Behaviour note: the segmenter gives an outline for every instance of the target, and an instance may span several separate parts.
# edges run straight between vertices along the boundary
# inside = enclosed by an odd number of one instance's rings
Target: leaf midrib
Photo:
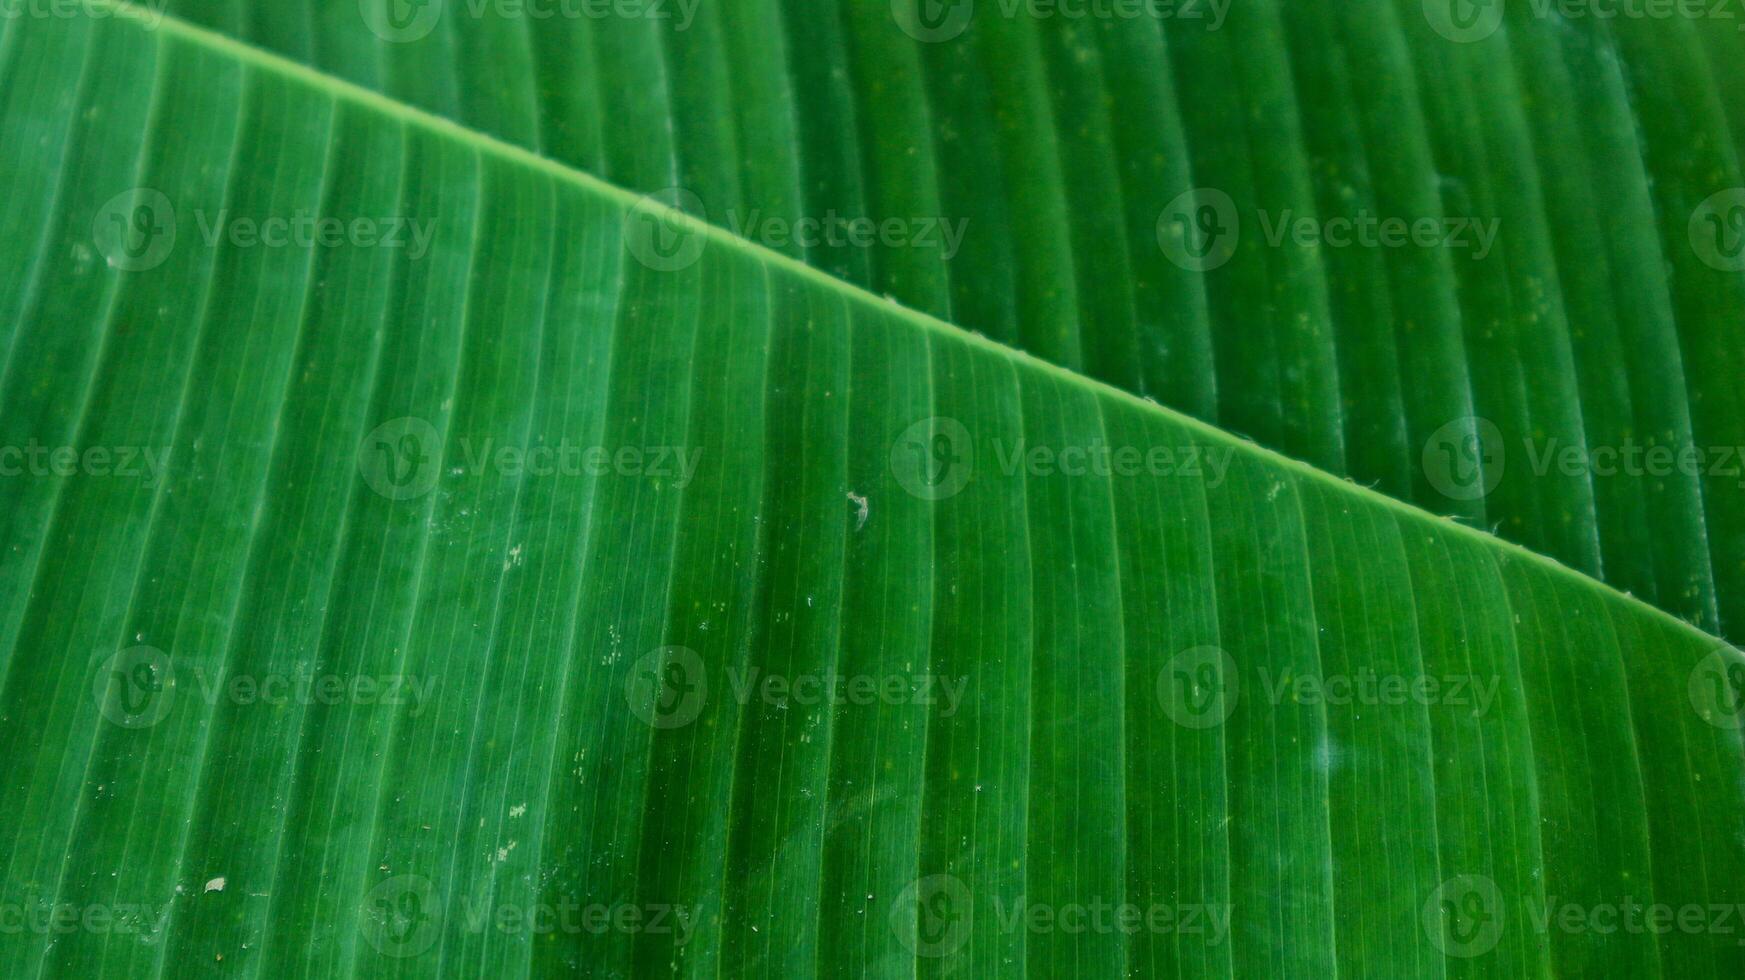
[[[1207,440],[1255,456],[1301,478],[1336,487],[1409,520],[1436,524],[1480,541],[1486,547],[1524,558],[1616,601],[1620,601],[1715,645],[1723,641],[1693,624],[1542,553],[1349,480],[1141,396],[1074,371],[871,292],[810,265],[669,206],[651,196],[640,195],[601,178],[438,115],[166,13],[153,13],[125,0],[84,0],[87,6],[103,9],[107,15],[137,21],[149,31],[162,31],[229,56],[254,69],[282,74],[327,92],[333,99],[365,106],[401,122],[466,144],[476,151],[534,169],[610,201],[626,212],[633,206],[704,238],[706,248],[719,247],[739,252],[842,295],[848,301],[885,308],[917,329],[994,353],[1105,398],[1117,398],[1136,404]]]

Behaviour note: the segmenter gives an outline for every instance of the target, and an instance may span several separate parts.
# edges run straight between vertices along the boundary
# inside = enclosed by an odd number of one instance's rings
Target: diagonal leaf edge
[[[1322,4],[1241,3],[1220,29],[1144,18],[1096,31],[1045,17],[970,17],[960,39],[907,46],[898,29],[902,5],[811,3],[785,9],[788,62],[751,58],[737,67],[775,95],[754,130],[805,132],[766,156],[845,177],[808,198],[803,214],[837,206],[878,216],[926,210],[936,175],[940,200],[997,239],[965,263],[948,303],[927,264],[900,253],[808,255],[839,275],[1167,403],[1326,468],[1490,528],[1713,630],[1733,616],[1743,498],[1732,478],[1679,465],[1651,480],[1608,470],[1607,455],[1665,446],[1723,469],[1745,434],[1726,379],[1738,373],[1733,338],[1743,280],[1700,259],[1685,224],[1740,177],[1730,117],[1716,95],[1737,86],[1736,32],[1716,16],[1607,23],[1559,8],[1497,5],[1471,38],[1437,20],[1439,3],[1345,4],[1331,25]],[[1102,94],[1137,120],[1114,135],[1157,130],[1115,159],[1143,171],[1154,157],[1191,157],[1191,167],[1126,186],[1186,190],[1195,183],[1233,192],[1243,208],[1345,218],[1350,208],[1511,222],[1490,262],[1392,256],[1380,274],[1397,285],[1401,302],[1351,311],[1337,291],[1357,282],[1337,251],[1254,247],[1251,234],[1229,268],[1208,274],[1222,404],[1176,387],[1178,377],[1210,377],[1205,364],[1161,372],[1156,361],[1199,350],[1203,324],[1148,310],[1140,325],[1141,380],[1136,386],[1120,283],[1063,298],[1053,280],[1123,234],[1093,207],[1065,210],[1064,198],[1096,205],[1096,195],[1026,173],[1038,161],[1048,173],[1101,152],[1097,113],[1077,113],[1035,81],[1041,73],[1064,91],[1093,83],[1099,71],[1124,80]],[[734,162],[698,155],[685,141],[718,123],[707,83],[666,72],[685,53],[710,53],[717,32],[739,51],[769,36],[772,3],[749,0],[703,10],[690,32],[554,17],[531,34],[544,71],[568,56],[597,54],[638,103],[622,139],[608,126],[570,160],[635,189],[653,191],[674,179],[705,189],[732,176]],[[321,65],[346,74],[378,58],[396,67],[382,88],[526,144],[521,101],[543,105],[565,121],[563,87],[546,76],[498,75],[497,62],[520,63],[528,26],[512,7],[469,4],[470,16],[438,18],[431,44],[381,42],[350,9],[324,10],[313,29]],[[1518,460],[1478,504],[1445,490],[1423,453],[1477,417],[1492,422],[1509,448],[1595,454],[1569,474],[1562,463],[1528,477]],[[1626,356],[1607,356],[1609,314],[1593,310],[1591,201],[1605,201],[1623,220],[1602,226],[1598,248],[1628,253],[1611,265]],[[227,0],[176,3],[192,17],[297,53],[310,45],[302,26],[284,36]],[[1135,291],[1163,290],[1186,310],[1196,308],[1200,274],[1178,282],[1167,262],[1134,248]],[[1374,60],[1385,68],[1310,127],[1327,73]],[[1284,136],[1278,148],[1291,161],[1306,142],[1314,173],[1274,165],[1231,120],[1252,113]],[[1140,244],[1164,203],[1134,194],[1125,236]],[[1604,186],[1542,182],[1573,158],[1594,160]],[[1553,135],[1558,120],[1597,120],[1607,135],[1584,144]],[[1402,412],[1373,422],[1397,372],[1408,378]],[[792,123],[780,120],[787,71],[802,79]],[[748,199],[788,215],[789,194],[763,190]],[[1620,380],[1645,395],[1626,414],[1617,399]],[[1034,121],[989,137],[988,117]],[[1087,187],[1105,186],[1094,163],[1076,162]],[[1177,75],[1177,91],[1158,94],[1158,73]],[[424,86],[424,73],[462,79],[457,85]],[[1018,307],[974,293],[1019,293]],[[919,99],[933,127],[902,106]],[[1466,384],[1443,365],[1466,363]],[[1193,138],[1174,139],[1178,114]]]

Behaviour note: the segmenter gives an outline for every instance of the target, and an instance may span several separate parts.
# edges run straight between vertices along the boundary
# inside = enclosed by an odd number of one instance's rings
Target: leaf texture
[[[1687,625],[1546,560],[884,300],[542,159],[201,31],[96,0],[80,16],[13,19],[0,43],[0,181],[23,215],[1,243],[10,330],[0,415],[15,472],[0,480],[0,678],[0,968],[7,976],[1110,975],[1737,975],[1739,898],[1745,658]],[[1662,928],[1608,928],[1652,908],[1670,910]],[[303,240],[273,219],[319,218]]]
[[[1605,4],[1447,0],[1163,0],[1133,5],[1095,0],[424,0],[284,1],[267,14],[240,0],[169,0],[167,9],[645,193],[683,191],[690,210],[855,284],[1244,435],[1285,454],[1507,537],[1723,636],[1745,623],[1745,406],[1735,380],[1745,372],[1745,292],[1741,21],[1730,5],[1634,5],[1619,18]],[[790,224],[840,219],[893,220],[896,231],[861,244],[793,242]],[[937,218],[961,230],[960,243],[928,230]]]

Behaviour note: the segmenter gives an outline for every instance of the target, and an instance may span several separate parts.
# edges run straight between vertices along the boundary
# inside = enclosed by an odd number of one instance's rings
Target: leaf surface
[[[241,0],[169,0],[167,9],[637,190],[677,197],[700,216],[872,291],[1259,441],[1267,447],[1514,540],[1722,636],[1745,624],[1745,404],[1735,380],[1745,373],[1745,172],[1745,67],[1737,12],[1724,5],[1658,6],[1613,19],[1599,5],[1447,0],[1044,2],[1025,0],[437,0],[283,1],[268,14]],[[890,233],[796,241],[804,222],[894,221]]]
[[[12,20],[0,48],[0,181],[39,216],[0,243],[16,317],[0,396],[9,440],[77,451],[73,466],[11,454],[0,555],[1,636],[0,969],[23,977],[648,974],[1305,975],[1312,973],[1736,975],[1741,947],[1715,910],[1738,899],[1745,658],[1712,638],[1560,566],[891,303],[557,165],[184,25],[94,1],[85,16]],[[337,238],[275,239],[273,218],[336,218]],[[1611,916],[1667,908],[1677,928],[1608,929]]]

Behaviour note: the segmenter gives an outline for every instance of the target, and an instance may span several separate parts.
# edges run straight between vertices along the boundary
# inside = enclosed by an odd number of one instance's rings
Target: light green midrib
[[[1301,479],[1326,483],[1412,522],[1441,526],[1451,533],[1470,536],[1501,553],[1534,562],[1609,599],[1649,615],[1709,644],[1720,646],[1724,641],[1661,609],[1538,552],[1345,479],[1140,396],[1070,370],[874,294],[797,260],[604,180],[360,86],[169,15],[144,10],[125,0],[85,0],[86,6],[135,23],[146,31],[159,31],[231,56],[252,69],[279,73],[324,90],[335,98],[375,109],[404,123],[469,144],[477,151],[528,166],[619,204],[625,211],[633,207],[658,214],[704,238],[706,243],[751,255],[776,268],[844,294],[848,300],[884,308],[921,330],[1002,355],[1017,363],[1084,387],[1099,396],[1129,401],[1202,439],[1250,454]]]

